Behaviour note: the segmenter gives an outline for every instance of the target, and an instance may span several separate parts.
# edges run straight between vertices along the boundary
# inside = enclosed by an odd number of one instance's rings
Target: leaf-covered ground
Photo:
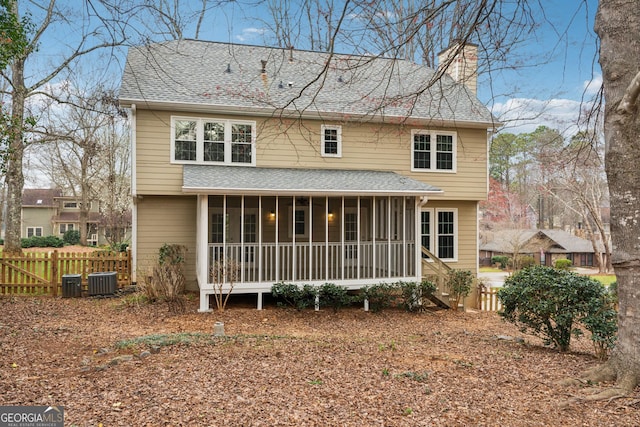
[[[540,339],[524,335],[493,313],[440,311],[414,314],[393,310],[370,314],[357,307],[341,311],[299,312],[267,306],[262,312],[237,300],[223,313],[196,314],[197,303],[190,301],[186,315],[170,315],[165,306],[125,304],[133,299],[0,298],[0,405],[63,405],[66,425],[95,426],[367,426],[640,426],[640,392],[623,399],[593,403],[567,402],[596,391],[591,386],[562,388],[555,381],[576,375],[597,363],[587,339],[574,341],[571,352],[563,354],[542,346]],[[211,337],[216,321],[224,322],[225,337]]]

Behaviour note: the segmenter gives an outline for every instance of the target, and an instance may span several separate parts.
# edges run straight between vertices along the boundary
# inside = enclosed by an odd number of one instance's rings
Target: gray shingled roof
[[[269,168],[196,165],[184,165],[183,180],[183,192],[207,193],[214,191],[221,194],[259,194],[282,195],[311,195],[315,194],[330,195],[398,195],[417,196],[443,192],[438,188],[392,172],[384,171],[350,170]]]
[[[544,251],[550,253],[593,253],[594,251],[590,241],[571,234],[562,230],[502,230],[495,233],[492,241],[480,245],[480,250],[505,253],[512,253],[515,246],[520,246],[520,251],[532,251],[536,252],[540,250],[540,243],[535,241],[533,237],[549,239],[549,246],[544,248]],[[599,250],[604,251],[602,244],[598,242]]]
[[[182,110],[207,107],[207,111],[271,113],[280,109],[300,111],[314,115],[349,118],[366,116],[370,118],[397,117],[485,125],[490,126],[494,121],[488,109],[465,86],[456,83],[447,75],[425,90],[425,83],[434,77],[434,70],[405,60],[336,54],[331,57],[328,53],[190,40],[180,40],[130,48],[119,94],[121,104],[127,106],[135,102],[140,109],[150,105],[158,106],[166,103],[168,108],[176,108],[176,104],[182,104]],[[261,59],[266,61],[266,74],[261,74]],[[416,99],[417,91],[422,94]]]

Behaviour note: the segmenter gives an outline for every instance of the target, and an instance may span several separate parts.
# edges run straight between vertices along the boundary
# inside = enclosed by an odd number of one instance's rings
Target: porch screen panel
[[[405,203],[405,254],[406,274],[409,276],[416,276],[416,246],[415,244],[416,236],[415,198],[407,197]]]
[[[311,212],[312,225],[311,234],[312,239],[310,263],[311,265],[311,275],[313,280],[326,280],[325,257],[329,216],[326,197],[313,197],[313,208]]]
[[[391,251],[391,269],[390,273],[391,277],[401,277],[403,274],[403,221],[404,214],[403,209],[403,198],[397,197],[393,197],[391,200],[391,238],[389,251]]]
[[[373,212],[372,198],[368,197],[360,197],[360,261],[361,268],[360,271],[360,278],[365,279],[374,278],[373,269],[373,235],[372,231],[373,219],[372,220]]]
[[[224,239],[225,225],[224,200],[224,196],[208,196],[208,234],[207,238],[208,244],[208,282],[219,282],[222,278],[216,276],[214,266],[219,262],[224,261]]]
[[[292,232],[292,223],[293,197],[278,197],[278,211],[277,215],[278,229],[278,276],[280,281],[293,281],[294,258]]]
[[[242,222],[243,218],[243,205],[241,196],[226,196],[226,216],[227,220],[225,226],[225,254],[224,261],[227,272],[232,275],[235,282],[240,282],[242,278],[242,271],[245,267],[244,256],[243,258],[242,232],[243,226]],[[227,277],[228,282],[232,277]]]
[[[242,237],[243,246],[242,257],[244,282],[257,282],[259,279],[259,237],[259,209],[260,205],[258,196],[244,196],[243,228],[242,226],[243,239]]]
[[[326,281],[339,280],[342,278],[341,271],[342,273],[341,238],[341,213],[342,199],[334,197],[328,199],[328,212],[332,214],[329,218],[327,234],[325,255],[326,265]]]
[[[375,277],[383,278],[388,277],[388,266],[389,248],[387,235],[388,231],[388,197],[375,198],[375,246],[375,266],[376,270]]]
[[[359,261],[358,222],[358,198],[344,198],[343,230],[344,236],[343,248],[344,276],[345,280],[358,278]]]
[[[262,272],[264,281],[277,282],[276,273],[276,201],[276,197],[262,197],[262,216],[261,220],[262,226]]]

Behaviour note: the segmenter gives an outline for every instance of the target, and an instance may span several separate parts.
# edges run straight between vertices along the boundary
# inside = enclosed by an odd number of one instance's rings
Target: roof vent
[[[284,87],[284,86],[282,79],[278,85],[279,90],[280,89],[283,89]]]
[[[231,68],[229,63],[228,62],[227,67],[225,71],[225,73],[231,73]]]
[[[266,74],[266,67],[267,61],[265,60],[261,60],[261,72],[262,74]]]
[[[338,78],[338,82],[340,83],[344,83],[342,82],[344,81],[342,76],[339,76]]]
[[[291,64],[294,60],[293,55],[294,46],[292,45],[291,45],[289,47],[289,61]]]

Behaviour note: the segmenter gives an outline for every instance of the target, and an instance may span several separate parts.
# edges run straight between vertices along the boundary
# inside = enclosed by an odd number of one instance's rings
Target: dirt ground
[[[0,405],[62,405],[65,410],[65,425],[90,426],[562,426],[640,426],[640,392],[623,399],[593,403],[579,402],[579,398],[599,389],[591,386],[563,388],[554,383],[560,379],[574,376],[597,363],[587,339],[573,341],[571,352],[562,354],[542,346],[540,339],[525,335],[493,313],[440,311],[412,314],[394,310],[371,314],[355,307],[335,313],[329,310],[299,312],[268,305],[264,311],[255,310],[255,301],[232,300],[225,313],[196,313],[197,301],[189,301],[186,314],[172,315],[164,305],[141,305],[131,296],[108,299],[81,299],[0,297]],[[225,337],[212,337],[215,322],[224,322]]]

